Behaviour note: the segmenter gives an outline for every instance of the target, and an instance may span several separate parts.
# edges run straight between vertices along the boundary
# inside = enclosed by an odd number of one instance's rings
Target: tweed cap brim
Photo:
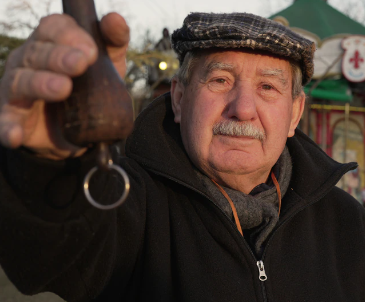
[[[171,36],[172,47],[177,54],[181,64],[187,52],[194,49],[221,48],[249,48],[255,50],[262,50],[280,56],[290,58],[298,62],[301,68],[303,76],[303,85],[307,84],[313,76],[314,67],[313,60],[315,48],[315,44],[311,41],[303,37],[284,26],[276,22],[256,15],[244,13],[219,14],[215,13],[191,13],[185,19],[182,28],[175,30]]]

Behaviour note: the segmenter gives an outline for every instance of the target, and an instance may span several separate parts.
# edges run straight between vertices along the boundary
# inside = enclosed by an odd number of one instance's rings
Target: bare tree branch
[[[8,34],[17,31],[17,32],[22,31],[26,35],[30,33],[37,25],[41,17],[44,15],[50,14],[51,10],[51,5],[57,0],[13,0],[6,8],[7,20],[0,20],[0,28],[1,32]]]
[[[27,12],[27,14],[30,14],[35,20],[39,20],[40,18],[40,17],[35,11],[29,1],[21,0],[23,1],[18,1],[14,3],[9,4],[8,9],[9,15],[10,13],[13,17],[16,15],[20,12]]]

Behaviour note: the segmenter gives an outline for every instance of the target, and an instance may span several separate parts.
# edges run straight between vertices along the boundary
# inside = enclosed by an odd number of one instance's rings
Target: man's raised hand
[[[97,48],[91,36],[79,26],[69,15],[52,15],[42,19],[38,27],[23,45],[11,53],[8,59],[4,75],[0,83],[0,143],[6,147],[13,148],[23,146],[33,151],[39,156],[54,159],[61,159],[82,154],[86,150],[70,144],[64,139],[56,122],[56,113],[51,103],[65,100],[70,94],[72,89],[72,82],[71,78],[82,74],[97,59]],[[101,20],[100,27],[106,42],[109,55],[119,73],[123,78],[126,68],[126,54],[129,38],[129,29],[124,19],[116,13],[110,13]]]

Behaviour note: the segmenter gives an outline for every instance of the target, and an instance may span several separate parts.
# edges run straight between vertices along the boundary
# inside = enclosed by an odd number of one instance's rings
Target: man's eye
[[[221,78],[217,78],[219,79],[215,79],[214,82],[221,84],[225,84],[226,82],[226,80]]]
[[[221,93],[229,91],[232,87],[232,84],[230,80],[229,79],[221,78],[216,77],[218,78],[213,78],[209,80],[208,84],[208,88],[213,92],[217,92]]]
[[[273,88],[271,85],[265,84],[261,86],[263,87],[262,88],[265,90],[272,90]]]

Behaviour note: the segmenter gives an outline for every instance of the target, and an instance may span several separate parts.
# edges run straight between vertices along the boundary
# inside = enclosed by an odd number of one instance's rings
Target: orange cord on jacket
[[[242,229],[238,216],[236,208],[233,202],[229,196],[225,191],[216,181],[212,179],[212,181],[217,187],[224,196],[228,201],[231,207],[236,225],[238,230],[241,234],[243,237],[243,233]],[[273,172],[271,172],[271,177],[274,184],[276,188],[278,196],[278,216],[280,216],[281,206],[281,192],[279,184]]]

